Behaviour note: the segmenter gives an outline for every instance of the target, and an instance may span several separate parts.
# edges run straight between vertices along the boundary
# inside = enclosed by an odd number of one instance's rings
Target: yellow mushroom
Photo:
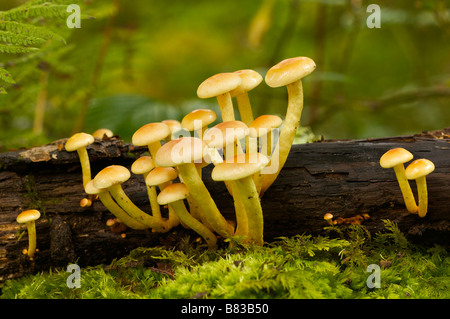
[[[82,133],[77,133],[72,136],[66,141],[65,146],[66,151],[70,152],[77,151],[81,165],[82,172],[83,188],[91,179],[91,172],[89,159],[86,147],[94,142],[95,140],[93,136],[89,134],[81,132]]]
[[[426,179],[427,175],[434,171],[435,165],[430,160],[426,159],[418,159],[409,164],[405,171],[405,175],[407,179],[412,180],[416,180],[418,195],[418,213],[419,217],[425,217],[427,213],[428,209],[428,197]]]
[[[132,144],[139,146],[147,146],[152,157],[154,159],[156,153],[161,146],[161,141],[167,139],[171,135],[171,131],[168,125],[162,123],[157,122],[144,125],[135,132],[132,137]]]
[[[277,177],[285,163],[288,156],[296,134],[300,121],[303,108],[303,93],[302,78],[308,75],[315,70],[316,66],[312,59],[305,57],[296,57],[294,58],[286,59],[280,62],[268,70],[265,77],[265,81],[269,87],[279,87],[286,86],[288,94],[288,104],[284,124],[281,130],[275,149],[271,158],[271,162],[275,161],[277,169],[275,173],[269,174],[265,174],[261,191],[262,194],[270,187]]]
[[[100,128],[93,132],[92,136],[95,138],[101,139],[102,140],[106,138],[110,138],[114,136],[114,133],[110,130],[106,128]]]
[[[29,242],[28,249],[26,252],[30,259],[33,259],[36,251],[36,230],[35,221],[41,217],[40,211],[32,209],[33,210],[27,210],[22,212],[18,215],[16,219],[19,224],[25,224],[27,228],[28,234],[28,238]]]
[[[410,152],[403,148],[394,148],[384,153],[380,159],[380,166],[384,168],[393,168],[401,191],[407,210],[411,213],[417,213],[418,208],[413,194],[409,183],[405,175],[405,171],[404,164],[409,161],[414,157]]]

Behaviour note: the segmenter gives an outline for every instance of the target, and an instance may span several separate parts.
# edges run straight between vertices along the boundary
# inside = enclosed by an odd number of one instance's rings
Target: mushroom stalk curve
[[[426,176],[432,172],[433,172],[435,168],[434,163],[427,159],[419,159],[414,161],[407,167],[405,171],[405,175],[407,179],[412,179],[416,180],[418,195],[418,215],[422,218],[426,216],[428,209],[428,196],[426,180]]]
[[[37,242],[36,237],[36,230],[35,221],[41,217],[40,211],[32,209],[33,210],[27,210],[22,212],[18,215],[16,219],[19,224],[25,223],[27,228],[28,234],[28,247],[27,254],[30,259],[33,259],[36,251]]]
[[[94,143],[95,139],[92,135],[85,133],[76,133],[66,141],[65,146],[66,151],[71,152],[76,150],[78,154],[82,170],[83,187],[85,187],[87,183],[91,180],[91,171],[88,153],[86,147],[91,144]]]

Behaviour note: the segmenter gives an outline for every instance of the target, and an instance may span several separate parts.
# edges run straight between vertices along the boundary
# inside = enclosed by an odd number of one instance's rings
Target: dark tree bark
[[[367,140],[325,141],[293,146],[285,166],[274,184],[267,190],[262,199],[265,225],[264,232],[265,240],[269,241],[280,236],[291,236],[304,233],[316,235],[327,234],[324,230],[327,224],[323,217],[326,212],[332,213],[339,224],[335,227],[344,227],[349,223],[360,222],[372,233],[384,230],[383,219],[389,219],[395,222],[411,241],[431,245],[435,243],[448,246],[450,224],[450,128],[416,135]],[[78,202],[86,196],[82,188],[81,171],[76,152],[70,153],[63,150],[64,139],[51,144],[26,150],[21,150],[0,154],[0,281],[56,267],[64,267],[69,263],[75,261],[81,266],[110,263],[112,259],[121,257],[136,247],[162,245],[174,248],[185,234],[193,234],[180,226],[164,234],[127,229],[125,239],[105,226],[106,220],[112,216],[98,200],[91,207],[81,208]],[[407,213],[393,170],[380,168],[379,159],[384,152],[394,147],[405,147],[417,158],[427,158],[434,162],[436,169],[427,179],[429,195],[429,212],[425,218]],[[129,168],[135,159],[146,152],[146,148],[125,144],[119,137],[96,142],[88,148],[93,176],[104,167],[113,164],[123,165]],[[31,208],[39,209],[43,215],[37,222],[38,252],[34,261],[30,262],[21,252],[27,246],[27,232],[15,222],[17,215],[23,210]],[[210,179],[211,165],[202,170],[206,185],[224,216],[228,219],[234,219],[234,209],[231,197],[222,183],[214,182]],[[132,175],[131,179],[124,184],[124,190],[137,205],[146,211],[150,210],[144,182],[141,176]],[[410,183],[416,194],[415,181]]]

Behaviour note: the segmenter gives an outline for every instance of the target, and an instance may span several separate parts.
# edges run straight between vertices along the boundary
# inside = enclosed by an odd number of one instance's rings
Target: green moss
[[[81,288],[69,289],[65,283],[69,274],[62,270],[8,281],[2,287],[1,298],[147,298],[376,298],[450,298],[450,259],[445,248],[438,246],[426,248],[409,244],[393,222],[385,221],[387,232],[376,234],[373,239],[363,226],[352,226],[341,232],[341,236],[336,238],[301,235],[290,238],[281,238],[263,247],[248,247],[234,242],[231,248],[210,252],[185,238],[184,250],[168,250],[161,248],[139,248],[132,251],[128,256],[115,261],[107,266],[89,267],[81,270]],[[367,279],[371,273],[366,270],[369,264],[380,265],[381,288],[367,288]]]

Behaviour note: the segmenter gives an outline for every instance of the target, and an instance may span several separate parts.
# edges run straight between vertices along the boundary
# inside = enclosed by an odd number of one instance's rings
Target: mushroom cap
[[[240,85],[235,89],[230,92],[231,96],[234,97],[241,94],[245,93],[253,89],[259,85],[262,82],[263,78],[259,73],[253,70],[249,69],[245,69],[243,70],[235,71],[234,73],[239,75],[241,77],[242,81],[241,85]]]
[[[122,166],[118,165],[112,165],[103,169],[97,174],[93,180],[93,185],[97,188],[106,189],[114,185],[120,184],[128,180],[131,176],[130,171],[126,168]]]
[[[252,175],[258,172],[263,168],[269,163],[269,158],[261,153],[244,153],[235,156],[231,161],[227,160],[227,161],[217,164],[212,171],[212,179],[216,181],[221,181],[236,180],[244,178]]]
[[[85,188],[85,192],[88,194],[92,195],[96,195],[106,191],[106,189],[101,189],[94,186],[94,182],[95,181],[91,180],[86,184]]]
[[[39,219],[41,215],[39,211],[38,210],[30,209],[32,210],[27,210],[22,212],[17,216],[16,221],[21,224],[24,223],[25,223]]]
[[[161,123],[166,124],[169,128],[172,134],[176,132],[182,128],[181,123],[177,120],[169,119],[165,119],[167,120],[162,120]]]
[[[241,77],[237,74],[233,73],[220,73],[210,77],[201,83],[197,90],[197,94],[199,98],[208,98],[215,97],[222,94],[232,91],[240,85],[242,81]]]
[[[384,168],[391,168],[399,164],[402,164],[409,161],[413,158],[413,156],[410,152],[403,148],[393,148],[395,149],[391,149],[382,155],[380,159],[380,166]]]
[[[198,138],[194,137],[182,137],[170,141],[161,146],[161,147],[156,154],[154,160],[157,165],[162,167],[166,167],[175,166],[188,163],[200,162],[205,154],[206,156],[206,145],[203,141]]]
[[[228,121],[222,122],[207,130],[204,135],[203,139],[208,146],[214,148],[221,148],[225,146],[243,138],[249,134],[249,128],[244,122],[235,120],[233,121]]]
[[[141,156],[141,157],[134,161],[131,167],[131,169],[132,173],[137,174],[144,174],[150,172],[155,166],[153,160],[150,156]]]
[[[156,186],[173,180],[177,178],[178,175],[176,170],[172,167],[163,167],[159,166],[154,169],[147,175],[146,180],[146,184],[150,186]]]
[[[330,213],[326,213],[323,218],[325,219],[323,220],[329,220],[333,218],[333,215]]]
[[[269,133],[271,129],[274,129],[280,127],[283,121],[282,120],[279,116],[273,115],[262,115],[258,117],[249,125],[249,135],[252,137],[258,137],[265,134]]]
[[[157,202],[161,205],[165,205],[176,201],[185,199],[188,196],[189,192],[188,188],[183,184],[181,183],[174,183],[170,185],[169,185],[162,190],[157,197]]]
[[[315,62],[311,59],[307,57],[294,57],[282,61],[270,68],[266,74],[265,81],[269,87],[278,87],[285,86],[298,80],[299,80],[313,72],[315,70],[316,66]]]
[[[92,135],[94,138],[103,139],[103,138],[106,134],[106,137],[110,137],[114,136],[113,132],[110,130],[106,128],[99,128],[101,129],[97,129]]]
[[[72,136],[66,141],[65,146],[66,151],[71,152],[83,147],[85,147],[93,143],[94,143],[95,140],[93,136],[89,134],[81,132],[82,133],[77,133]]]
[[[405,170],[405,174],[406,178],[410,180],[419,178],[427,175],[434,171],[435,167],[435,165],[430,160],[426,159],[418,159],[409,164],[408,166]]]
[[[191,131],[205,127],[214,122],[217,118],[217,114],[213,110],[207,109],[198,109],[194,110],[189,113],[183,118],[181,123],[182,127],[189,131]],[[199,120],[201,124],[200,128],[195,126]]]
[[[137,146],[143,146],[151,144],[163,140],[168,137],[172,133],[168,125],[163,123],[156,122],[154,123],[149,123],[144,125],[135,132],[132,137],[132,143]]]

